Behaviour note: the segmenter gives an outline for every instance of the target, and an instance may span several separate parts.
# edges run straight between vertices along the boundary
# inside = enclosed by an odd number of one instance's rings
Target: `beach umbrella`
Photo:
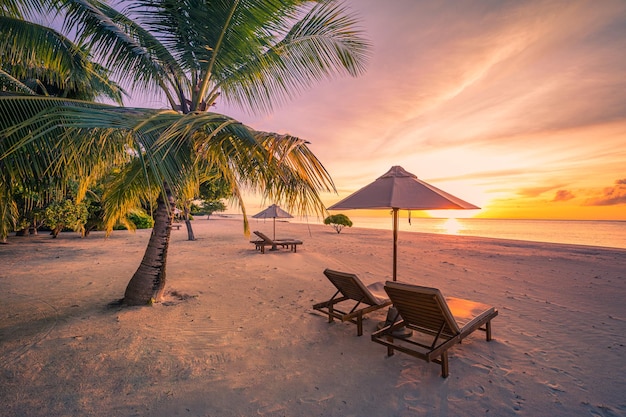
[[[397,252],[398,218],[399,210],[470,209],[479,209],[479,207],[464,201],[429,184],[419,179],[413,174],[408,172],[399,166],[393,166],[389,171],[368,185],[328,208],[328,210],[359,209],[392,209],[393,219],[393,280],[396,281],[397,275]]]
[[[276,240],[275,233],[275,224],[276,218],[293,218],[293,216],[275,204],[273,204],[260,212],[252,216],[254,218],[260,218],[264,219],[271,218],[273,219],[273,239]]]

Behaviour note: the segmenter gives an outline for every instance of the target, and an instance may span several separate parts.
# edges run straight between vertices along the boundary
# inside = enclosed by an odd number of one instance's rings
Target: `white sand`
[[[345,416],[626,416],[626,250],[400,232],[398,280],[437,287],[446,295],[472,299],[496,306],[501,314],[493,321],[494,341],[487,343],[480,331],[450,350],[450,378],[440,378],[440,367],[400,353],[388,358],[384,347],[372,342],[369,336],[385,315],[384,310],[365,320],[363,337],[357,337],[354,324],[330,323],[310,306],[329,298],[334,291],[322,272],[325,267],[357,273],[366,284],[391,278],[391,232],[351,228],[338,235],[329,227],[277,222],[277,236],[303,239],[297,254],[284,250],[260,255],[243,235],[241,221],[217,219],[193,221],[198,241],[188,242],[184,228],[172,231],[167,289],[188,297],[168,296],[165,303],[139,308],[106,307],[108,303],[122,297],[126,284],[141,260],[150,231],[116,232],[106,241],[99,232],[84,240],[65,232],[56,241],[45,235],[9,238],[10,245],[0,245],[0,416],[11,416]],[[271,234],[271,222],[251,221],[251,227]]]

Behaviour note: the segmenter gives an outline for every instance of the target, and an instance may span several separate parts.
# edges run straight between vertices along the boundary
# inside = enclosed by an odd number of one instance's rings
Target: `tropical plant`
[[[335,1],[269,0],[212,1],[204,0],[141,0],[125,2],[128,6],[122,13],[105,3],[87,0],[66,3],[66,24],[77,31],[80,44],[86,43],[105,68],[112,68],[120,82],[148,94],[161,93],[173,110],[122,108],[81,101],[43,97],[0,97],[0,163],[10,179],[20,176],[100,176],[105,165],[96,156],[106,155],[110,161],[121,156],[134,156],[110,184],[103,197],[104,223],[108,230],[130,210],[158,195],[153,232],[141,264],[129,282],[123,299],[128,304],[146,304],[160,299],[164,291],[167,253],[175,199],[195,175],[211,175],[215,173],[228,184],[244,213],[244,231],[248,228],[241,190],[258,190],[271,201],[281,201],[292,210],[322,212],[324,208],[318,192],[335,190],[330,176],[301,138],[256,131],[227,116],[208,111],[219,97],[253,112],[270,111],[275,103],[282,102],[319,80],[345,74],[356,76],[363,71],[368,45],[347,10]]]
[[[128,215],[129,221],[131,221],[137,229],[148,229],[154,227],[154,221],[151,216],[147,214],[144,210],[138,210],[133,212]]]
[[[70,228],[84,236],[85,228],[84,228],[88,215],[87,207],[81,203],[77,204],[68,199],[62,200],[64,201],[53,202],[47,206],[44,213],[45,223],[52,231],[53,238],[56,238],[61,231],[66,228]]]
[[[122,105],[123,90],[110,79],[108,71],[98,63],[94,62],[85,44],[80,45],[73,42],[55,29],[26,20],[46,12],[46,4],[36,0],[0,0],[0,95],[16,94],[52,96],[85,100],[107,99]],[[6,241],[9,232],[14,228],[19,231],[29,219],[35,232],[40,224],[36,210],[60,195],[53,190],[66,187],[60,176],[15,176],[11,175],[6,165],[0,162],[0,241]]]
[[[47,4],[54,4],[45,0],[0,0],[0,76],[0,92],[9,92],[30,95],[40,95],[70,98],[92,101],[101,98],[113,101],[121,105],[124,92],[116,83],[109,78],[109,71],[104,67],[93,60],[88,47],[83,43],[77,44],[53,28],[44,26],[25,19],[25,17],[33,17],[34,12],[44,13]]]
[[[207,219],[209,219],[212,214],[216,212],[221,212],[226,211],[227,207],[223,202],[218,200],[219,201],[204,201],[202,204],[201,209],[203,214],[207,215]]]
[[[191,222],[192,207],[196,199],[201,198],[203,193],[209,188],[211,183],[222,184],[224,192],[227,193],[230,191],[230,187],[225,181],[221,181],[219,173],[215,171],[209,174],[210,169],[206,167],[204,161],[199,161],[199,164],[195,166],[193,172],[187,176],[185,183],[178,194],[177,207],[181,209],[179,216],[184,220],[188,235],[188,240],[195,240],[195,236],[193,230]]]
[[[328,216],[324,220],[324,224],[332,226],[338,234],[339,234],[344,227],[352,227],[353,223],[346,215],[342,214],[336,214]]]
[[[222,212],[226,210],[227,206],[222,200],[231,197],[232,193],[227,183],[217,176],[200,185],[199,199],[201,200],[201,208],[203,214],[207,215],[207,221],[212,213],[216,212]]]

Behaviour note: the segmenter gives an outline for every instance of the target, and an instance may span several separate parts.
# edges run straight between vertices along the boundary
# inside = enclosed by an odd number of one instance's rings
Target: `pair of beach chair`
[[[499,314],[495,308],[473,301],[450,297],[444,298],[439,289],[389,281],[384,284],[384,293],[380,292],[382,284],[378,283],[365,287],[356,275],[327,269],[323,272],[337,290],[335,294],[330,300],[315,304],[312,308],[327,315],[330,323],[335,319],[356,323],[359,337],[363,334],[362,320],[364,315],[385,307],[392,305],[386,321],[382,327],[371,335],[371,340],[387,347],[387,356],[392,356],[396,350],[426,361],[440,364],[443,378],[449,376],[448,350],[478,329],[485,331],[487,342],[492,339],[491,320]],[[343,306],[355,303],[349,311]]]
[[[303,242],[299,240],[293,239],[271,239],[263,233],[258,231],[252,232],[259,238],[250,242],[255,244],[255,249],[261,252],[261,253],[265,253],[265,247],[269,246],[271,250],[277,250],[279,246],[283,248],[289,248],[293,252],[297,252],[297,246],[303,244]]]

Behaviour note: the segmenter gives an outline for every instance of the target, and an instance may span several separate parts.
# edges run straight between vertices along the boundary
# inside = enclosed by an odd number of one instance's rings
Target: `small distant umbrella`
[[[413,210],[458,209],[479,209],[479,208],[418,179],[415,175],[406,171],[401,166],[393,166],[389,171],[370,184],[357,191],[351,195],[328,208],[328,210],[353,209],[392,209],[393,213],[393,280],[396,281],[397,275],[397,246],[398,224],[398,213],[400,209]]]
[[[275,218],[293,218],[293,216],[275,204],[274,204],[260,212],[252,216],[254,218],[263,218],[261,219],[272,218],[273,220],[273,239],[276,239],[275,232]]]

